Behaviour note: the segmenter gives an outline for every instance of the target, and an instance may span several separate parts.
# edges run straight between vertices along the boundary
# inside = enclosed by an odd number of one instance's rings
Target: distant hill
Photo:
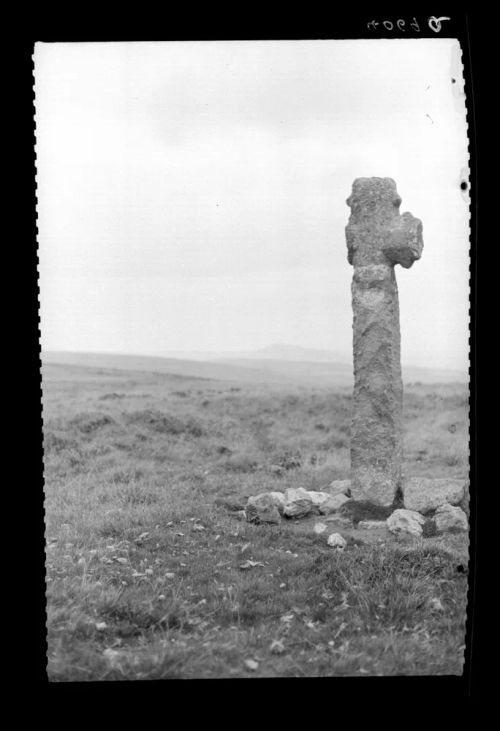
[[[182,359],[132,355],[97,353],[47,351],[42,353],[42,362],[54,364],[84,366],[105,369],[121,369],[119,370],[165,373],[187,377],[254,383],[258,382],[267,383],[279,382],[280,378],[267,370],[260,371],[258,367],[243,367],[233,364],[199,361]]]
[[[156,357],[183,359],[201,361],[211,361],[215,360],[222,361],[238,359],[287,361],[302,362],[323,362],[352,364],[352,354],[333,351],[286,344],[273,344],[262,348],[253,350],[237,351],[161,351],[150,354]]]
[[[56,364],[86,366],[95,368],[166,373],[190,377],[249,383],[292,384],[327,387],[352,386],[353,382],[352,364],[348,363],[330,362],[319,362],[303,360],[279,359],[268,357],[224,357],[207,361],[173,358],[105,353],[91,353],[44,351],[42,355],[42,362]],[[403,369],[404,382],[437,383],[467,383],[467,377],[459,371],[414,367],[410,366]],[[265,349],[268,355],[277,351]]]
[[[273,344],[266,347],[252,351],[247,351],[243,353],[232,354],[220,354],[216,359],[236,358],[240,359],[245,358],[261,360],[286,361],[301,362],[317,362],[340,363],[352,365],[352,355],[335,351],[283,344]]]

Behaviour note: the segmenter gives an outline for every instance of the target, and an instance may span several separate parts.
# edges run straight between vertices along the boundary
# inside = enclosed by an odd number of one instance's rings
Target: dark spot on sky
[[[468,182],[462,181],[460,185],[461,190],[466,191],[468,186],[467,183]]]
[[[456,80],[453,78],[451,79],[452,83],[456,83]]]

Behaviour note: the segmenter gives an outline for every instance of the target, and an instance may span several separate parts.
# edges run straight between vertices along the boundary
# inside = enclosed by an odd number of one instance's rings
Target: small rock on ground
[[[263,493],[249,498],[245,509],[247,522],[266,523],[280,524],[281,520],[281,516],[277,504],[277,500],[269,493]]]
[[[327,544],[331,547],[337,550],[343,551],[347,545],[347,541],[343,536],[338,533],[330,534],[327,540]]]
[[[461,508],[447,504],[439,507],[436,511],[434,518],[435,518],[436,532],[441,533],[453,530],[468,531],[468,525],[467,516]]]
[[[423,531],[423,526],[425,519],[420,513],[406,509],[397,509],[386,519],[386,525],[390,532],[396,535],[406,535],[421,536]]]
[[[244,661],[244,663],[247,668],[253,671],[257,670],[259,666],[258,662],[252,659],[248,659]]]
[[[319,522],[315,524],[313,529],[316,534],[321,534],[325,532],[327,530],[328,526],[324,523]]]

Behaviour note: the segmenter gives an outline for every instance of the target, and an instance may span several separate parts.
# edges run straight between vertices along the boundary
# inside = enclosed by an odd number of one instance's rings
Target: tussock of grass
[[[65,450],[74,449],[77,445],[77,441],[60,436],[49,431],[44,434],[43,443],[44,451],[47,453],[52,451],[56,453],[59,453]]]
[[[440,586],[439,595],[446,599],[457,594],[461,595],[461,609],[465,613],[465,595],[458,587],[464,587],[464,582],[456,572],[456,559],[435,548],[406,551],[396,547],[389,550],[385,547],[375,547],[370,551],[353,552],[351,560],[326,560],[323,556],[317,561],[314,570],[318,571],[322,581],[338,599],[345,593],[345,601],[351,606],[350,621],[370,632],[390,629],[401,630],[406,626],[410,629],[428,619],[430,610],[429,601],[436,597],[436,583]],[[461,613],[453,618],[463,624],[465,614]]]
[[[126,505],[128,504],[137,505],[152,505],[158,503],[160,499],[159,495],[153,492],[144,489],[138,485],[128,486],[120,491],[119,496],[120,500]]]
[[[231,473],[253,473],[259,466],[258,458],[256,454],[253,455],[239,452],[241,453],[232,454],[224,460],[223,465],[224,470]]]
[[[79,414],[69,421],[69,426],[86,435],[95,433],[97,430],[114,423],[114,419],[105,414],[97,413],[85,413],[83,414]]]
[[[177,435],[185,433],[189,434],[195,437],[201,436],[204,432],[200,424],[190,418],[183,420],[173,415],[165,413],[152,409],[130,412],[126,414],[126,421],[130,424],[140,424],[159,433]]]
[[[275,452],[272,457],[272,463],[280,468],[284,471],[299,469],[303,463],[303,458],[300,451],[290,451],[286,450],[283,452]]]

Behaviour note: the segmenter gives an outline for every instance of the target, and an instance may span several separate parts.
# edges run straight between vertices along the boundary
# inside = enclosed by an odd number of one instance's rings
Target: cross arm
[[[391,264],[399,264],[405,268],[410,268],[414,262],[421,257],[423,247],[422,228],[422,223],[410,213],[407,212],[392,220],[389,228],[388,228],[386,241],[383,246],[383,252]]]

